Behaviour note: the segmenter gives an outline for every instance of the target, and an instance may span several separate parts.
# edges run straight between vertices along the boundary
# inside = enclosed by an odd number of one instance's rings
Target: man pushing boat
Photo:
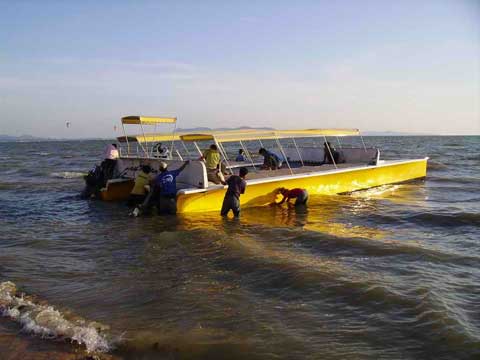
[[[148,213],[153,205],[157,206],[158,214],[166,214],[175,215],[177,211],[176,200],[176,191],[177,193],[176,180],[177,176],[183,171],[190,161],[186,160],[182,166],[175,170],[167,171],[168,164],[164,162],[159,163],[159,169],[160,173],[152,180],[152,190],[147,197],[142,205],[133,211],[132,215],[137,216],[141,213]]]

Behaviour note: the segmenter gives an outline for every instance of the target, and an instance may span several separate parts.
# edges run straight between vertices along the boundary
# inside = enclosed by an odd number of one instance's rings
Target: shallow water
[[[382,148],[382,158],[430,157],[427,180],[387,186],[341,196],[312,196],[308,209],[296,211],[285,207],[246,209],[239,221],[221,219],[216,213],[171,217],[129,218],[124,204],[79,200],[77,196],[83,185],[82,175],[96,162],[105,143],[98,141],[0,143],[0,283],[13,282],[18,291],[2,309],[16,301],[30,301],[29,305],[21,308],[17,318],[7,313],[0,321],[0,352],[10,358],[35,359],[44,357],[46,349],[60,358],[87,348],[106,351],[103,341],[108,344],[109,354],[120,359],[258,359],[324,359],[405,358],[468,359],[480,356],[480,231],[480,137],[371,137],[366,142]]]

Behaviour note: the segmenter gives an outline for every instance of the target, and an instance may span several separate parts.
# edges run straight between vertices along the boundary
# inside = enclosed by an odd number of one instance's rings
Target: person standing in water
[[[230,176],[224,184],[228,186],[223,202],[221,212],[221,216],[227,216],[231,209],[235,217],[239,217],[240,213],[240,195],[245,193],[246,185],[245,179],[248,173],[248,169],[242,166],[239,170],[239,175],[234,175]]]
[[[309,196],[307,191],[306,189],[296,188],[289,190],[285,188],[281,188],[277,191],[283,196],[283,199],[277,204],[282,204],[285,202],[290,203],[288,202],[292,199],[296,199],[295,202],[295,206],[302,205],[306,205]]]
[[[140,172],[136,175],[134,186],[127,201],[127,206],[132,207],[141,204],[145,199],[149,191],[147,191],[147,186],[149,186],[151,180],[151,167],[148,165],[142,165]]]
[[[102,162],[102,166],[105,177],[106,180],[114,178],[113,177],[115,168],[117,161],[119,157],[119,152],[116,144],[112,142],[112,144],[107,145],[104,151],[104,161]]]
[[[186,160],[182,166],[175,170],[167,171],[168,164],[162,161],[159,165],[159,169],[160,173],[153,179],[152,184],[153,188],[141,206],[136,208],[132,213],[132,215],[137,216],[141,213],[147,212],[148,213],[153,205],[157,205],[158,214],[166,214],[175,215],[177,211],[176,196],[177,191],[176,184],[176,178],[185,168],[189,164],[189,160]]]

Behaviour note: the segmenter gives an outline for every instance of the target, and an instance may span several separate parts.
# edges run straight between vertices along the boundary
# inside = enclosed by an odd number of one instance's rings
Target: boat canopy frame
[[[130,155],[130,141],[135,141],[141,147],[147,158],[150,158],[154,150],[154,145],[152,145],[151,155],[149,149],[149,142],[171,141],[171,147],[170,154],[172,154],[174,149],[174,141],[179,139],[175,135],[177,123],[177,117],[165,117],[143,116],[126,116],[121,118],[121,120],[124,137],[117,138],[121,143],[123,139],[127,144],[127,154]],[[141,136],[143,141],[140,141],[140,135],[136,135],[133,137],[128,137],[125,128],[125,124],[140,125],[142,132]],[[174,124],[173,132],[170,134],[156,134],[156,129],[158,124]],[[149,134],[147,139],[147,135],[145,132],[144,125],[151,125],[155,126],[154,130],[155,134]],[[181,159],[181,154],[177,152]]]
[[[252,167],[256,168],[255,162],[251,153],[245,145],[244,141],[258,141],[261,147],[264,148],[263,140],[272,140],[276,145],[280,151],[287,166],[292,174],[294,174],[280,140],[285,139],[291,139],[298,155],[302,166],[304,166],[304,161],[295,138],[323,138],[325,144],[332,161],[333,165],[338,168],[333,156],[333,150],[327,140],[327,136],[335,136],[339,143],[340,148],[342,147],[339,138],[350,136],[360,136],[364,150],[367,151],[363,138],[358,129],[312,129],[290,130],[279,130],[267,129],[263,130],[251,129],[241,129],[222,131],[208,131],[196,133],[186,132],[176,132],[176,117],[127,116],[122,118],[122,125],[124,132],[124,136],[116,138],[118,141],[127,143],[127,151],[130,155],[130,142],[134,142],[141,147],[147,158],[151,158],[150,149],[153,156],[153,147],[149,149],[148,144],[154,142],[171,142],[171,154],[173,154],[174,148],[179,158],[183,159],[180,153],[175,147],[174,142],[180,141],[188,156],[192,156],[185,143],[189,141],[193,143],[200,156],[202,156],[202,152],[197,143],[201,141],[212,141],[217,147],[227,167],[231,169],[230,163],[227,152],[223,144],[226,143],[238,142],[245,153]],[[166,123],[174,124],[174,128],[173,133],[145,133],[143,125],[153,125],[164,124]],[[126,135],[124,124],[133,124],[140,125],[142,129],[142,135]]]
[[[195,133],[180,135],[179,137],[182,142],[193,142],[200,154],[201,152],[196,141],[211,141],[215,143],[228,168],[230,168],[228,157],[222,143],[238,142],[247,155],[253,167],[256,168],[253,159],[243,143],[245,141],[258,140],[262,148],[264,148],[262,140],[273,140],[277,145],[292,175],[294,173],[291,167],[285,152],[281,144],[280,139],[292,139],[303,167],[304,163],[300,151],[294,138],[315,138],[319,137],[323,138],[335,168],[338,168],[334,158],[332,149],[331,149],[326,137],[331,136],[341,137],[346,136],[360,136],[366,152],[365,144],[361,135],[358,129],[307,129],[305,130],[273,130],[257,131],[251,130],[231,132],[225,132]]]

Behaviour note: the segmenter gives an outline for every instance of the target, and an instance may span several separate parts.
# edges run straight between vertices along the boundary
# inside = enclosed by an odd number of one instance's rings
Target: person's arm
[[[149,182],[150,185],[153,189],[153,187],[155,184],[155,182],[156,176],[151,176]]]
[[[244,180],[242,180],[242,182],[240,190],[241,190],[240,193],[243,194],[245,193],[246,187],[246,181]]]
[[[219,179],[221,184],[224,185],[229,185],[229,184],[231,180],[229,180],[233,177],[230,176],[227,180],[223,179],[223,181],[221,178]]]
[[[179,173],[184,170],[186,166],[190,163],[190,160],[186,160],[188,161],[185,161],[183,165],[178,169],[178,173]]]
[[[198,160],[203,161],[205,161],[207,156],[207,152],[209,150],[207,150],[205,151],[204,151],[198,159]]]
[[[283,198],[282,199],[278,204],[280,205],[284,203],[288,198],[288,197],[282,194]]]

